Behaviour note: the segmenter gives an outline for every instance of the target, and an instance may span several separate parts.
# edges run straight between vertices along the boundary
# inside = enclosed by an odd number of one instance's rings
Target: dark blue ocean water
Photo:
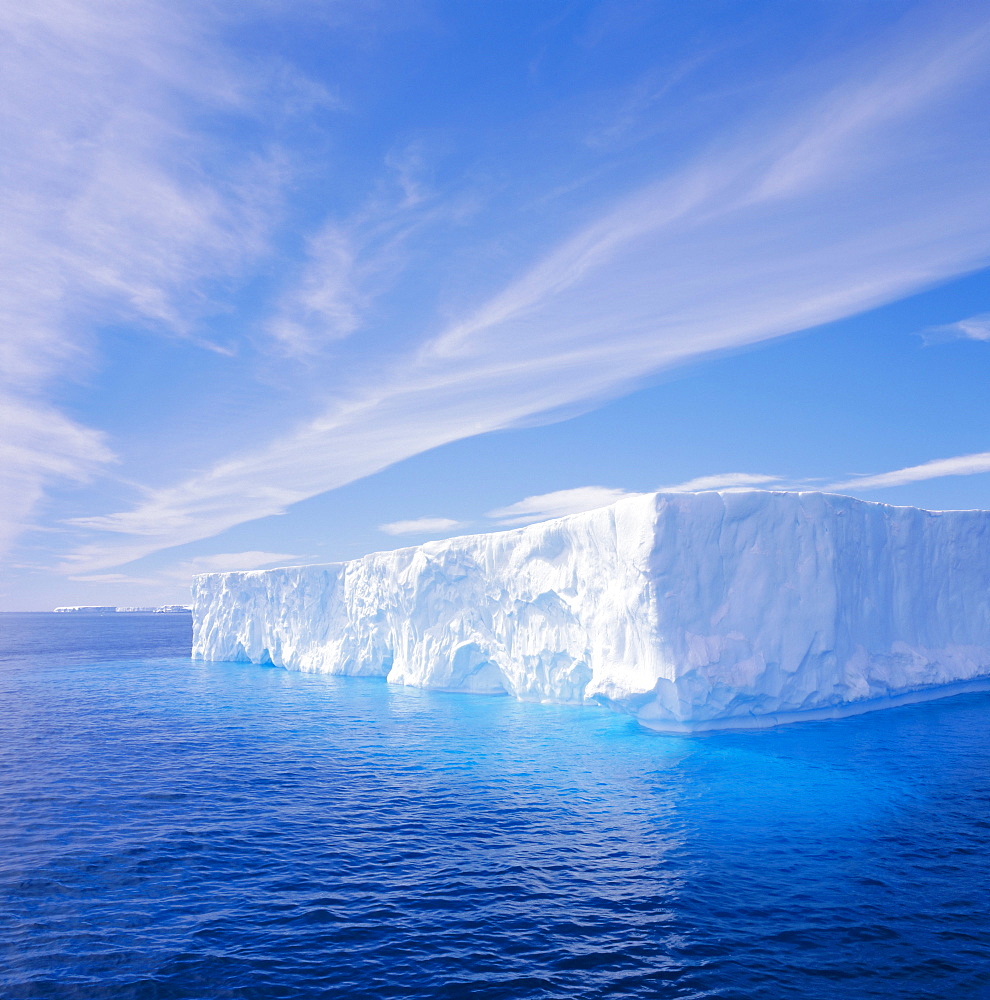
[[[990,998],[990,696],[973,695],[850,719],[751,733],[663,738],[607,712],[390,688],[379,681],[304,675],[244,664],[190,662],[186,616],[0,615],[0,996],[7,998],[486,998],[709,997],[732,998]]]

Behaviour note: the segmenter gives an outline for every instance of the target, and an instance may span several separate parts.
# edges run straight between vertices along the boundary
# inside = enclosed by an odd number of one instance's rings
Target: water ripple
[[[10,1000],[368,998],[818,998],[978,998],[990,996],[990,851],[990,697],[977,695],[857,718],[769,732],[662,738],[608,713],[386,688],[380,682],[301,675],[247,665],[190,663],[186,623],[166,616],[89,620],[7,615],[0,640],[0,993]]]

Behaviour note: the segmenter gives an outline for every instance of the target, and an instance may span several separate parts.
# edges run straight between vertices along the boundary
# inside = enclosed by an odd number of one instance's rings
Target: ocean
[[[328,677],[242,663],[191,662],[186,615],[2,614],[0,618],[0,995],[7,1000],[370,998],[752,998],[837,1000],[990,997],[990,696],[980,693],[837,721],[693,737],[657,735],[606,709],[554,706],[390,687],[380,680]]]

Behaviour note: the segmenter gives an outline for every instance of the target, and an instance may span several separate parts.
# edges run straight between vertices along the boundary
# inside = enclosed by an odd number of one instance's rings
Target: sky
[[[193,573],[331,561],[457,534],[505,529],[656,489],[811,489],[933,509],[990,508],[990,8],[971,2],[560,0],[322,0],[43,0],[0,12],[0,610],[185,602]]]

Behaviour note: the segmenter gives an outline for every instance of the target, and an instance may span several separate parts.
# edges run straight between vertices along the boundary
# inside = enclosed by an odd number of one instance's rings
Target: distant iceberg
[[[603,508],[509,531],[454,538],[330,565],[201,575],[194,580],[194,657],[213,660],[246,660],[299,670],[386,677],[390,683],[559,703],[600,703],[632,714],[647,727],[670,732],[761,726],[806,719],[833,718],[967,690],[990,689],[990,511],[931,512],[818,493],[749,492],[640,495]]]
[[[116,613],[117,609],[116,606],[63,606],[52,609],[54,613],[101,614]]]
[[[162,605],[158,606],[126,607],[122,606],[69,606],[57,607],[52,610],[56,613],[105,614],[124,613],[191,613],[191,605]]]

